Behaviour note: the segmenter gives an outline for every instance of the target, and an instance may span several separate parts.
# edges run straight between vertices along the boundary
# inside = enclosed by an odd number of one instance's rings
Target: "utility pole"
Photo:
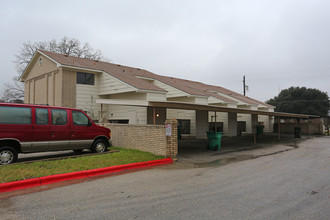
[[[243,91],[244,97],[246,95],[246,91],[245,80],[245,74],[243,77]]]

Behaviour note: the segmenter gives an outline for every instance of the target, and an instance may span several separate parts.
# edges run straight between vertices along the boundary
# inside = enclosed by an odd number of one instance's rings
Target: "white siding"
[[[224,97],[232,100],[237,102],[238,105],[245,105],[246,103],[231,96],[227,95],[223,93],[218,92],[218,94]]]
[[[97,75],[97,76],[99,83],[99,94],[102,95],[111,94],[122,93],[127,92],[136,91],[137,89],[125,83],[110,75],[106,73],[101,73],[103,74]]]
[[[89,116],[94,120],[98,120],[99,119],[100,109],[100,104],[96,104],[95,100],[99,98],[98,94],[98,90],[97,83],[93,86],[91,85],[87,85],[77,84],[76,87],[76,108],[83,109],[81,110],[86,111]]]
[[[186,93],[181,91],[181,90],[175,88],[161,82],[156,80],[154,80],[153,83],[154,85],[167,91],[169,92],[166,93],[166,97],[170,98],[171,97],[178,97],[182,96],[186,96],[190,95]]]
[[[253,105],[252,107],[251,105],[251,110],[258,110],[258,107]]]
[[[237,108],[237,104],[235,104],[229,103],[231,104],[227,104],[227,107],[232,108]]]
[[[208,131],[209,127],[208,120],[208,111],[198,111],[197,109],[196,114],[196,119],[198,127],[197,125],[196,128],[196,138],[200,138],[205,139],[207,138],[206,131]]]
[[[264,132],[273,132],[273,118],[272,116],[260,115],[258,117],[258,122],[263,122],[264,126]]]
[[[166,94],[164,93],[147,93],[147,101],[166,101]]]
[[[218,103],[222,103],[224,102],[212,96],[211,96],[209,97],[208,98],[208,104],[214,104]]]
[[[129,120],[129,124],[147,124],[147,108],[145,107],[124,106],[118,105],[104,105],[103,109],[106,113],[102,114],[104,115],[102,116],[108,120]]]
[[[259,104],[258,106],[258,110],[263,111],[270,112],[274,112],[274,108],[272,108]]]
[[[273,132],[273,117],[271,117],[263,115],[258,115],[258,122],[262,122],[264,125],[264,132]],[[249,114],[238,114],[238,121],[246,121],[246,132],[251,134],[252,133],[253,133],[251,125],[251,115]]]
[[[250,134],[254,132],[252,131],[251,126],[251,114],[237,114],[237,121],[246,121],[246,133],[250,133]]]
[[[167,109],[167,114],[166,112],[167,118],[168,119],[174,118],[179,119],[186,119],[190,120],[190,135],[196,136],[196,115],[194,110],[190,110],[172,109]]]
[[[237,108],[241,109],[254,110],[258,110],[257,106],[248,104],[246,105],[238,105]]]
[[[228,113],[228,136],[237,136],[237,113]]]
[[[223,122],[223,135],[226,136],[228,135],[228,113],[224,112],[217,112],[216,115],[216,122]],[[209,122],[215,122],[215,113],[213,112],[209,112]]]
[[[195,104],[199,104],[206,105],[208,104],[208,100],[207,97],[203,98],[204,97],[197,97],[189,96],[191,97],[185,96],[183,97],[177,97],[167,98],[167,101],[181,102],[185,102]]]
[[[167,101],[180,102],[185,102],[195,104],[195,98],[193,97],[184,96],[182,97],[173,97],[169,98],[168,96]]]
[[[131,100],[146,100],[146,93],[134,92],[130,92],[126,93],[124,93],[109,95],[105,97],[108,99],[114,99]]]
[[[195,104],[208,105],[208,98],[207,97],[203,98],[205,97],[195,97]]]

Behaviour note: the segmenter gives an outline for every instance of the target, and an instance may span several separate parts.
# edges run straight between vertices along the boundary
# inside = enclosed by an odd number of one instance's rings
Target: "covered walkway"
[[[234,108],[211,105],[203,105],[190,103],[176,102],[170,102],[166,101],[162,102],[137,100],[118,100],[100,99],[95,102],[101,104],[101,111],[103,104],[108,105],[123,105],[144,107],[148,109],[147,120],[148,124],[159,125],[163,125],[168,116],[166,114],[166,109],[175,109],[192,110],[196,111],[195,117],[196,121],[196,138],[189,140],[181,140],[178,142],[177,138],[173,138],[173,146],[176,145],[173,155],[177,155],[182,156],[186,153],[205,152],[207,147],[206,131],[209,131],[209,112],[213,112],[216,118],[217,112],[223,112],[228,113],[228,129],[229,137],[223,137],[221,150],[216,153],[224,153],[227,151],[231,151],[235,148],[237,150],[243,150],[248,147],[256,149],[263,141],[272,142],[284,141],[287,139],[282,135],[285,139],[281,140],[280,127],[280,118],[296,118],[298,122],[301,119],[307,119],[314,116],[268,111],[256,110],[240,108]],[[257,135],[256,127],[258,124],[258,115],[268,116],[273,122],[273,116],[278,124],[278,134],[268,133],[265,135]],[[249,128],[252,134],[243,134],[243,136],[237,136],[238,132],[237,125],[238,120],[237,114],[245,114],[250,115]],[[176,128],[171,135],[173,136],[176,131]],[[215,131],[217,131],[217,127],[215,122]],[[152,134],[145,133],[147,136]]]
[[[217,112],[224,112],[228,113],[228,119],[229,117],[228,126],[228,130],[230,130],[231,136],[235,137],[238,132],[237,129],[237,114],[251,114],[251,127],[252,131],[253,143],[256,144],[257,142],[256,127],[258,124],[258,115],[263,115],[271,117],[273,116],[276,118],[276,122],[278,127],[278,131],[277,138],[279,141],[281,139],[280,128],[280,118],[296,118],[298,122],[301,119],[307,119],[313,117],[319,117],[317,116],[289,113],[266,111],[256,110],[237,108],[233,108],[217,106],[209,105],[203,105],[187,103],[169,102],[149,102],[148,105],[154,108],[167,108],[178,109],[193,110],[198,111],[201,113],[206,112],[206,113],[210,112],[214,112],[216,118]],[[205,121],[205,117],[203,118],[204,120],[198,120],[197,116],[203,114],[196,114],[196,121],[199,122],[198,127],[203,129],[208,128],[208,124],[204,124],[210,121]],[[214,130],[217,131],[216,122]],[[206,131],[202,130],[199,132],[203,133]],[[154,113],[154,118],[156,117]]]

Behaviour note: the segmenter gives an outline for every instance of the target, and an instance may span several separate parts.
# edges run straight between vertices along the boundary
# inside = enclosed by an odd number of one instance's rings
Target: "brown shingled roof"
[[[83,68],[88,69],[106,72],[107,73],[116,78],[136,88],[142,90],[146,90],[166,92],[165,90],[145,81],[146,80],[139,79],[135,77],[130,74],[126,74],[124,71],[132,68],[115,64],[87,59],[64,55],[47,51],[41,50],[39,51],[57,62],[62,65],[73,67]],[[138,69],[135,70],[138,71]]]
[[[180,90],[191,95],[208,97],[211,96],[218,99],[228,103],[238,103],[233,99],[239,100],[248,104],[256,105],[260,104],[269,107],[275,107],[265,103],[240,94],[230,90],[224,88],[219,86],[210,85],[199,82],[192,81],[171,77],[161,76],[145,70],[121,65],[87,59],[64,55],[42,50],[39,51],[62,65],[101,71],[105,72],[122,81],[138,89],[143,90],[160,91],[165,92],[167,91],[154,85],[144,80],[137,77],[136,76],[157,80],[170,86]],[[235,99],[229,98],[221,95],[221,93],[226,95]],[[212,91],[220,92],[220,94],[217,94]]]

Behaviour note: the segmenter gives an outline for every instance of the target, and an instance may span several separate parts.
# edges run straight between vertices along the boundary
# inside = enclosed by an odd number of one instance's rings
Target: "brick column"
[[[166,155],[170,157],[175,161],[177,160],[178,150],[178,129],[177,131],[178,121],[175,119],[168,119],[165,121],[166,135]]]

